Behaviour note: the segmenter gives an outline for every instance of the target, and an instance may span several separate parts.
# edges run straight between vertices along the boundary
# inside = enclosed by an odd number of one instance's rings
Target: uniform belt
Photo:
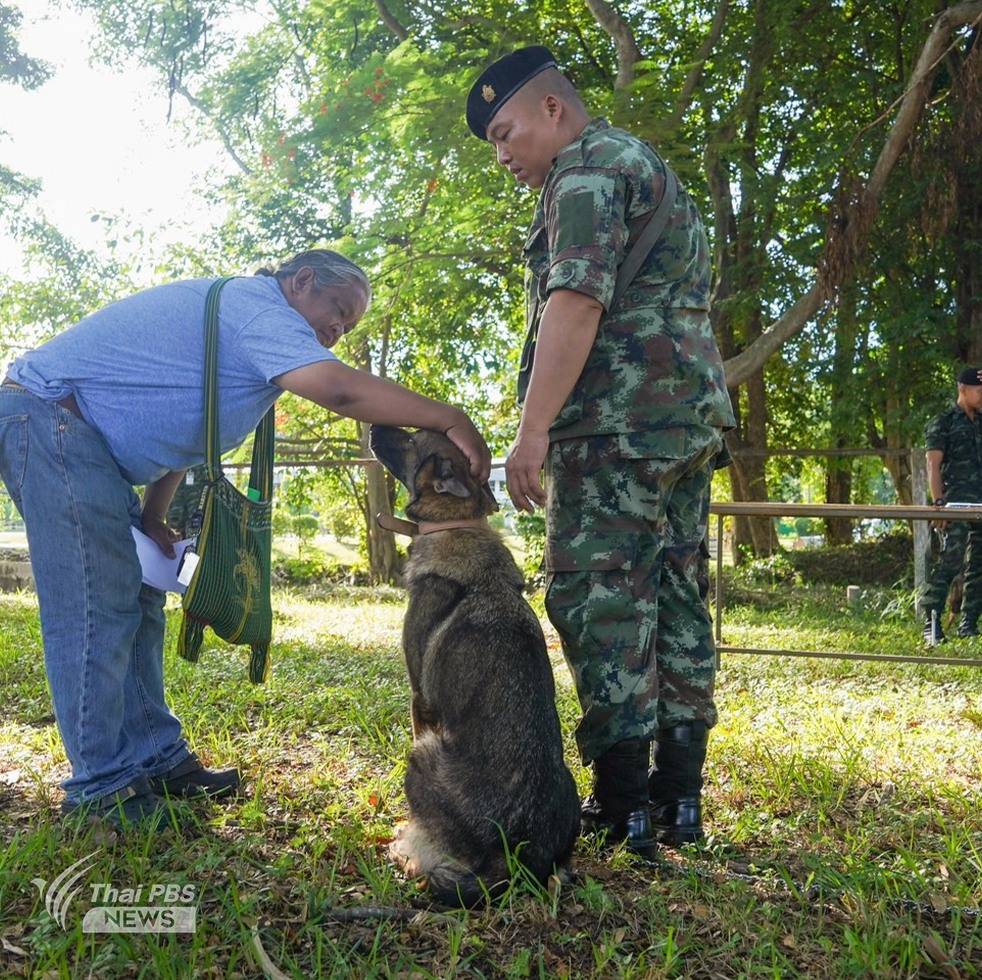
[[[57,404],[69,411],[81,420],[83,418],[74,395],[69,395],[62,399],[57,400]],[[6,377],[0,386],[24,390],[28,390],[22,385]]]

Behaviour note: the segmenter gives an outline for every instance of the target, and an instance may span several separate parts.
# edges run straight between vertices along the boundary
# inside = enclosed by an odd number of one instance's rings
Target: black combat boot
[[[936,646],[946,642],[946,638],[941,626],[941,612],[936,612],[932,615],[932,610],[926,610],[924,617],[924,624],[923,635],[925,643],[928,647]]]
[[[656,842],[652,833],[648,801],[647,772],[650,755],[650,741],[646,739],[629,739],[618,742],[594,761],[594,790],[582,803],[582,830],[584,834],[605,834],[607,842],[612,844],[624,841],[628,850],[646,859],[654,858]]]
[[[701,810],[702,771],[706,756],[708,737],[708,730],[704,721],[694,721],[659,730],[656,736],[655,763],[648,776],[648,789],[651,802],[652,826],[658,841],[674,845],[699,842],[703,837]]]
[[[979,637],[978,621],[977,617],[970,616],[963,613],[957,629],[957,636],[961,638]]]

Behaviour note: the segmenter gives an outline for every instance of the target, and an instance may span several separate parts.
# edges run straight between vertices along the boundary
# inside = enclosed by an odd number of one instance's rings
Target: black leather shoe
[[[208,770],[201,763],[193,753],[181,763],[164,774],[150,779],[150,786],[157,795],[190,798],[204,798],[217,799],[229,797],[237,793],[241,781],[239,772],[236,768],[218,771]]]
[[[627,849],[645,859],[652,859],[657,846],[652,830],[648,806],[646,777],[651,744],[648,740],[631,739],[618,742],[594,761],[594,791],[583,802],[581,809],[581,832],[585,835],[604,836],[607,844],[625,843]]]
[[[656,736],[655,764],[649,774],[648,787],[651,804],[652,828],[657,841],[675,846],[687,843],[695,843],[703,839],[701,796],[703,782],[702,771],[706,756],[708,740],[708,729],[704,721],[694,721],[659,730]]]
[[[141,778],[130,785],[108,795],[91,800],[77,801],[64,801],[61,806],[63,816],[75,819],[104,821],[121,830],[133,828],[150,829],[163,821],[167,812],[166,801],[151,791],[148,781]]]

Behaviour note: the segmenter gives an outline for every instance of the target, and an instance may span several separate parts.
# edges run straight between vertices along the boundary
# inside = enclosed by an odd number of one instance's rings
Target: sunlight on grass
[[[0,682],[5,694],[0,724],[0,935],[22,953],[0,950],[2,975],[129,977],[134,961],[158,977],[257,976],[250,935],[257,925],[267,954],[288,976],[762,976],[924,975],[943,959],[964,974],[982,959],[980,916],[957,910],[977,908],[982,887],[982,699],[982,671],[924,666],[842,663],[724,655],[718,693],[721,719],[711,739],[706,792],[709,844],[703,851],[667,852],[659,869],[645,869],[621,849],[607,855],[585,840],[577,853],[578,878],[552,894],[524,881],[519,866],[508,896],[485,913],[396,922],[331,923],[330,910],[368,905],[411,907],[422,899],[415,885],[395,876],[384,847],[405,812],[402,782],[411,740],[400,640],[405,601],[400,591],[342,588],[277,593],[273,675],[265,687],[247,683],[245,655],[209,638],[198,665],[180,662],[172,649],[178,609],[169,609],[168,694],[196,750],[211,764],[239,764],[247,774],[247,795],[228,806],[178,807],[174,817],[185,829],[112,841],[61,825],[56,814],[66,762],[51,719],[33,596],[0,596]],[[198,931],[190,937],[82,936],[79,914],[63,930],[47,916],[31,878],[50,880],[68,865],[101,846],[91,880],[124,883],[174,879],[199,886]],[[767,612],[747,606],[726,610],[726,641],[746,645],[896,651],[916,648],[916,624],[865,613],[850,619],[832,593],[813,590]],[[554,632],[546,626],[568,758],[583,793],[590,781],[575,757],[576,700]],[[961,644],[957,656],[982,655],[982,648]]]

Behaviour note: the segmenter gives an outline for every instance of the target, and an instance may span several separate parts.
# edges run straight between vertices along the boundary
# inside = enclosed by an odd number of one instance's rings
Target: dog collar
[[[431,534],[436,532],[461,528],[488,527],[486,517],[442,522],[415,522],[380,513],[376,517],[376,521],[379,526],[390,531],[412,537]]]

